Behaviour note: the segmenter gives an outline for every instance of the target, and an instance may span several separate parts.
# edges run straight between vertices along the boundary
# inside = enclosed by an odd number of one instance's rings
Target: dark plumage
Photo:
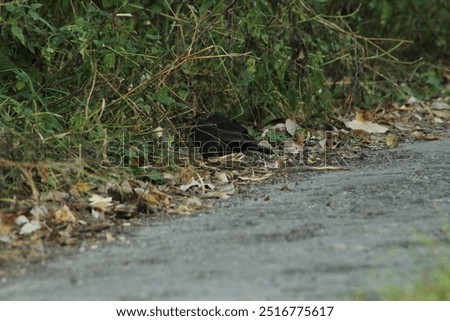
[[[214,156],[219,156],[235,152],[235,153],[250,150],[261,152],[261,153],[272,154],[271,148],[260,146],[257,141],[251,138],[246,129],[238,123],[225,117],[215,114],[214,114],[204,119],[199,119],[191,134],[196,146],[199,147],[203,157],[208,158]]]

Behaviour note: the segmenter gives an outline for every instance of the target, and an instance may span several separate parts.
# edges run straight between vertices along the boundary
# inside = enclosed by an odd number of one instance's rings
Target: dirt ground
[[[333,300],[352,299],[355,292],[361,291],[367,294],[368,299],[375,298],[378,290],[392,283],[408,285],[419,272],[431,266],[440,258],[435,255],[449,255],[448,229],[450,214],[450,137],[436,141],[401,145],[396,149],[365,153],[363,158],[351,164],[349,170],[328,172],[288,172],[272,184],[253,185],[209,211],[196,215],[156,221],[106,245],[82,248],[79,253],[70,253],[29,267],[27,273],[21,276],[4,278],[0,284],[0,300],[225,300],[229,299],[274,300]],[[433,240],[433,250],[423,241],[424,237]]]

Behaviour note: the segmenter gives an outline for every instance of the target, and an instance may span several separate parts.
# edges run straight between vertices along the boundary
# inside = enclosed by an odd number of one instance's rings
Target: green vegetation
[[[373,295],[369,295],[363,291],[357,293],[353,296],[357,300],[367,300],[368,298],[373,299],[391,301],[450,301],[450,262],[445,263],[441,263],[421,273],[416,280],[406,279],[404,285],[394,284],[387,286],[383,289],[375,293],[375,298]]]
[[[450,32],[447,27],[450,16],[449,1],[415,1],[395,4],[388,1],[367,1],[360,5],[355,1],[326,0],[320,1],[287,0],[283,1],[256,0],[252,1],[190,1],[46,0],[12,0],[0,3],[0,110],[1,160],[0,197],[8,197],[24,189],[30,192],[42,188],[69,188],[71,180],[87,175],[92,179],[104,179],[119,173],[118,165],[136,166],[132,161],[143,142],[154,141],[147,163],[157,167],[166,164],[172,147],[185,139],[190,119],[197,113],[219,111],[256,124],[264,124],[274,118],[289,118],[311,123],[347,112],[355,107],[367,108],[414,94],[432,95],[442,90],[441,65],[448,59]],[[26,162],[45,164],[47,173],[30,173]],[[46,178],[43,186],[32,186],[36,176]],[[116,171],[102,172],[105,165],[116,165]],[[162,135],[155,135],[156,128],[162,128]]]
[[[446,264],[438,267],[427,273],[423,273],[423,276],[411,286],[404,287],[394,286],[391,287],[381,294],[381,300],[421,301],[425,300],[430,301],[450,301],[450,264]]]
[[[375,299],[395,301],[450,301],[450,252],[447,245],[450,239],[450,232],[448,223],[444,223],[441,231],[444,236],[444,240],[437,240],[419,233],[415,233],[417,241],[424,245],[424,251],[420,253],[412,253],[415,257],[415,262],[421,272],[417,275],[403,275],[398,272],[396,279],[400,276],[404,283],[399,285],[399,281],[385,281],[387,284],[375,293]],[[363,300],[367,299],[368,294],[363,291],[354,295],[355,299]],[[369,296],[374,299],[373,295]]]

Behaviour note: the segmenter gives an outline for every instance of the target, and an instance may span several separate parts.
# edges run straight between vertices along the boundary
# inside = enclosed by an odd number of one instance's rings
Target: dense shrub
[[[340,108],[343,112],[355,106],[364,107],[391,94],[380,82],[394,74],[380,72],[385,64],[399,74],[394,51],[400,47],[408,59],[415,59],[420,55],[445,59],[448,52],[448,5],[445,0],[425,1],[413,0],[413,4],[370,1],[360,4],[354,1],[255,0],[251,1],[156,1],[82,0],[23,0],[0,4],[0,121],[1,130],[14,138],[0,156],[17,160],[70,159],[81,156],[86,160],[99,158],[94,151],[100,151],[105,141],[132,134],[144,138],[152,135],[152,130],[160,125],[168,136],[183,132],[185,121],[200,111],[219,111],[259,125],[277,117],[289,117],[305,122],[321,121]],[[414,45],[400,46],[401,42],[375,39],[375,37],[414,39]]]

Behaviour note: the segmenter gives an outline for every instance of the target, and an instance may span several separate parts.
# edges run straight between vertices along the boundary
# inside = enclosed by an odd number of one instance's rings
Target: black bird
[[[207,158],[215,156],[220,156],[234,152],[242,152],[250,150],[268,154],[273,154],[272,148],[260,146],[257,141],[250,137],[247,130],[241,125],[235,121],[217,114],[213,114],[205,119],[200,117],[196,125],[191,132],[191,136],[193,139],[196,146],[199,147],[204,158]]]

